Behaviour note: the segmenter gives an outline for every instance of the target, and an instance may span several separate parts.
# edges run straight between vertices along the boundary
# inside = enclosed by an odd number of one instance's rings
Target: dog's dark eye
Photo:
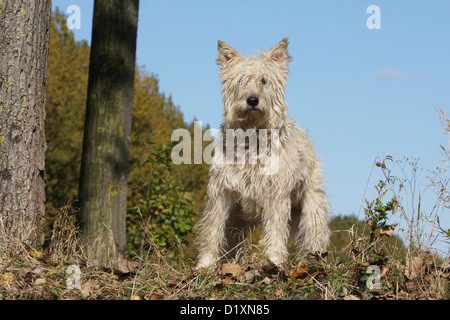
[[[262,78],[261,81],[263,85],[267,84],[267,79],[266,78]]]

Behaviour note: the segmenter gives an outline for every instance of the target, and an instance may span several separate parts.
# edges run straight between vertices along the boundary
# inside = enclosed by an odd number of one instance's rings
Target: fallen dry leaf
[[[16,278],[14,274],[11,272],[7,272],[3,274],[0,274],[0,285],[10,285],[14,284]]]
[[[164,296],[160,294],[155,293],[150,296],[150,300],[160,300],[164,299]]]
[[[261,276],[260,270],[256,269],[251,269],[249,270],[244,272],[242,278],[244,283],[249,283],[249,284],[254,282],[256,278]]]
[[[240,265],[233,263],[224,263],[221,267],[221,272],[222,276],[229,277],[234,277],[240,280],[241,282],[242,278],[242,270],[240,266]]]
[[[42,255],[42,252],[34,250],[35,251],[30,251],[29,254],[31,257],[38,258]]]
[[[32,270],[31,271],[32,274],[36,276],[40,276],[44,274],[46,272],[44,268],[42,267],[38,267],[36,268],[35,268]]]
[[[81,285],[80,289],[81,293],[84,297],[88,297],[91,293],[92,291],[97,289],[99,288],[99,284],[95,281],[91,279],[89,279]]]
[[[384,277],[387,273],[388,273],[389,269],[388,267],[383,267],[382,271],[381,269],[380,278]]]
[[[269,285],[272,281],[269,277],[265,277],[260,283],[262,284]]]
[[[360,298],[354,295],[348,295],[344,297],[343,300],[361,300]]]
[[[28,252],[31,257],[35,258],[40,261],[46,262],[51,258],[52,254],[47,252],[43,252],[35,250]]]
[[[86,262],[86,266],[87,268],[99,266],[99,262],[100,261],[96,260],[87,259]]]
[[[34,285],[39,286],[37,285],[44,284],[47,282],[46,278],[39,278],[34,281]]]
[[[308,274],[308,270],[307,265],[306,263],[301,263],[300,265],[296,267],[296,269],[292,272],[290,276],[299,279],[305,278]]]
[[[121,259],[118,264],[117,266],[117,270],[118,272],[123,274],[128,273],[134,273],[136,270],[139,264],[136,262],[130,261],[126,259]]]

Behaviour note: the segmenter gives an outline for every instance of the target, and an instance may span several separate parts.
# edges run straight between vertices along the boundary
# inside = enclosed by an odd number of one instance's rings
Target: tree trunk
[[[0,137],[0,245],[9,239],[13,241],[35,246],[43,244],[43,224],[45,217],[45,174],[44,159],[46,146],[44,129],[47,71],[51,9],[51,0],[32,1],[26,0],[5,1],[0,0]]]
[[[103,266],[114,267],[122,257],[126,242],[126,211],[132,107],[134,87],[135,57],[139,0],[95,0],[87,103],[80,182],[80,223],[81,239],[95,259]]]

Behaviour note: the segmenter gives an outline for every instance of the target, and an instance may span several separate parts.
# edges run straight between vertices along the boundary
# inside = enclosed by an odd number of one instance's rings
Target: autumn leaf
[[[121,259],[118,264],[117,267],[117,272],[122,274],[131,273],[135,273],[136,270],[139,264],[136,262],[130,261],[126,259]]]
[[[42,252],[34,250],[35,251],[31,251],[30,250],[29,255],[34,258],[39,258],[42,254]]]
[[[221,272],[222,276],[227,277],[233,277],[239,280],[240,281],[242,281],[242,271],[241,267],[237,264],[233,263],[224,263],[221,267]]]
[[[160,300],[164,299],[164,296],[160,294],[155,293],[150,296],[150,300]]]
[[[306,263],[303,263],[296,267],[296,269],[291,273],[290,277],[293,277],[299,279],[305,278],[308,274],[308,269]]]
[[[86,262],[86,267],[88,268],[95,267],[99,266],[99,262],[100,261],[96,260],[87,259]]]
[[[39,278],[34,281],[34,285],[38,286],[39,285],[47,283],[47,282],[46,278]]]
[[[88,297],[92,292],[94,290],[99,289],[100,286],[99,285],[95,280],[89,279],[81,285],[80,289],[81,293],[84,297]]]
[[[0,285],[10,285],[14,284],[16,278],[14,274],[10,272],[7,272],[3,274],[0,274]]]
[[[392,226],[388,226],[382,227],[380,231],[380,235],[385,235],[389,237],[391,236],[396,227],[396,225]]]

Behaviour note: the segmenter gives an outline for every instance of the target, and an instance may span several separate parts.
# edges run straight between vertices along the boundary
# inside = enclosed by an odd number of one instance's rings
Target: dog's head
[[[283,39],[269,51],[263,50],[258,56],[246,57],[242,56],[234,49],[222,41],[218,42],[219,55],[217,62],[221,69],[221,76],[223,97],[225,125],[229,127],[250,128],[275,128],[285,121],[287,114],[287,106],[285,100],[285,93],[288,69],[288,64],[291,58],[287,50],[289,40]]]

